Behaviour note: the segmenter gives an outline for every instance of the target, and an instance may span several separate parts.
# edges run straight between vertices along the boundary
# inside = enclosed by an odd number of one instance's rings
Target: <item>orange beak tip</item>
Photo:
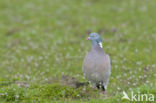
[[[88,38],[87,36],[86,40],[90,40],[89,36]]]

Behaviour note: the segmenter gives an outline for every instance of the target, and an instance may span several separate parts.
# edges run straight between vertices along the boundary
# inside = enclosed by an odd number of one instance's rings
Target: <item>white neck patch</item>
[[[98,43],[101,48],[103,48],[102,42],[100,42]]]

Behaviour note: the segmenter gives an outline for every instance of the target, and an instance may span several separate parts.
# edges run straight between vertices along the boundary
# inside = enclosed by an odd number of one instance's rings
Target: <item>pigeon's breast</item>
[[[103,53],[99,54],[101,53],[95,53],[89,52],[86,56],[84,60],[83,67],[83,71],[85,76],[88,80],[95,81],[99,81],[103,80],[108,77],[109,77],[110,73],[109,66],[110,64],[108,62],[107,55]]]

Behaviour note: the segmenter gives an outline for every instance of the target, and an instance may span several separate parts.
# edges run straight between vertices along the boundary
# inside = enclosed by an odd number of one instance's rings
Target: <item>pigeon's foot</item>
[[[104,84],[102,87],[102,91],[105,91],[106,90]]]
[[[106,91],[102,91],[102,94],[106,94]]]
[[[98,84],[96,85],[97,89],[100,89],[100,85]]]

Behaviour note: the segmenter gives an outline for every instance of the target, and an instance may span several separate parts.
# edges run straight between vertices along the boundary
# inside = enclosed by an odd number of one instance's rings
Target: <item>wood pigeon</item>
[[[84,59],[83,65],[82,69],[85,77],[91,82],[93,89],[95,86],[99,89],[102,89],[103,93],[106,90],[109,79],[111,72],[111,63],[109,55],[104,52],[102,48],[102,40],[99,34],[95,33],[91,33],[89,37],[88,36],[88,40],[90,40],[92,45],[91,48],[90,52],[87,53]]]

